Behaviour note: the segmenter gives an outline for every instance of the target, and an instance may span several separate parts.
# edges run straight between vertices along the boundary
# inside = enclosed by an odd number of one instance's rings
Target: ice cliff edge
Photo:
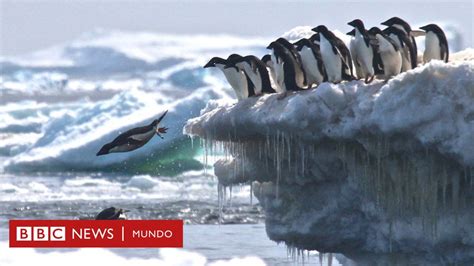
[[[254,192],[265,210],[267,231],[270,238],[298,248],[349,254],[355,252],[384,253],[423,253],[446,262],[473,262],[474,257],[474,72],[473,49],[459,53],[463,59],[450,63],[434,62],[399,75],[386,83],[378,81],[366,86],[361,80],[338,84],[323,83],[318,88],[293,94],[281,99],[276,95],[267,95],[257,98],[250,98],[237,103],[210,102],[200,116],[189,120],[184,128],[185,134],[202,138],[209,153],[223,151],[230,160],[216,162],[215,171],[220,181],[227,184],[254,181]]]

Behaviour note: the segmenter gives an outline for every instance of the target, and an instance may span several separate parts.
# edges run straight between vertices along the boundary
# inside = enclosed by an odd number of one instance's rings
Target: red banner
[[[127,248],[131,247],[135,248],[142,247],[183,247],[183,220],[9,220],[9,240],[10,247],[59,248],[84,247],[108,247]]]

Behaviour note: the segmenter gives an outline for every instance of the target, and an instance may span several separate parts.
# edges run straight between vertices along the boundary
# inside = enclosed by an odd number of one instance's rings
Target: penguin
[[[126,218],[124,214],[125,213],[130,211],[113,207],[111,207],[103,210],[98,214],[96,215],[95,220],[125,220]]]
[[[228,59],[224,59],[219,57],[213,57],[203,68],[216,67],[222,71],[226,79],[233,89],[235,93],[238,100],[244,99],[251,95],[253,90],[253,85],[248,77],[241,71],[235,68],[231,68],[225,69],[225,65],[227,64],[227,60],[232,60],[241,56],[239,55],[233,54],[228,57]]]
[[[306,83],[306,75],[303,68],[300,55],[294,46],[284,38],[281,37],[274,41],[275,42],[281,44],[290,54],[291,58],[292,58],[295,69],[296,81],[299,87],[305,87]],[[266,48],[269,49],[268,47]],[[269,46],[271,48],[270,46],[271,44]]]
[[[350,31],[345,34],[351,36],[352,36],[350,43],[350,47],[349,45],[351,55],[355,55],[357,53],[353,50],[355,49],[355,44],[352,43],[355,42],[355,28]],[[359,79],[365,75],[362,73],[362,69],[358,66],[354,58],[354,63],[356,75],[357,78]]]
[[[352,69],[352,59],[350,53],[348,49],[342,41],[338,38],[323,25],[321,25],[311,30],[320,33],[320,50],[323,62],[327,73],[328,81],[335,83],[339,83],[343,80],[353,80]]]
[[[425,50],[423,56],[423,60],[425,64],[432,60],[442,60],[447,63],[449,59],[449,51],[447,39],[443,31],[440,27],[435,24],[429,24],[425,26],[419,28],[426,32],[425,41]]]
[[[307,78],[307,83],[309,89],[312,84],[318,85],[327,80],[327,76],[322,60],[319,46],[308,39],[303,38],[298,41],[294,43],[301,56],[303,68]]]
[[[397,45],[401,52],[402,56],[402,67],[401,71],[403,72],[407,71],[416,67],[417,63],[416,61],[412,62],[412,54],[416,54],[415,47],[414,47],[410,37],[402,30],[394,26],[390,26],[385,29],[382,32],[390,37]]]
[[[164,127],[158,128],[158,125],[167,113],[166,110],[161,117],[155,120],[150,124],[146,126],[139,127],[131,129],[121,134],[117,137],[111,142],[104,145],[95,156],[99,156],[111,153],[122,152],[127,152],[132,151],[141,147],[144,145],[156,134],[163,139],[161,134],[165,134],[168,128]]]
[[[402,57],[400,51],[397,46],[395,42],[389,37],[382,32],[378,27],[372,27],[368,32],[371,37],[375,40],[377,44],[376,46],[377,52],[380,56],[381,63],[377,62],[375,63],[383,65],[383,76],[386,81],[390,78],[400,73],[402,64]]]
[[[370,42],[370,38],[366,29],[363,23],[360,19],[355,19],[347,24],[354,27],[354,38],[352,38],[350,45],[351,54],[352,54],[355,67],[358,78],[364,78],[366,84],[367,84],[373,81],[375,74],[373,64],[373,48]]]
[[[277,93],[271,85],[269,74],[265,64],[261,60],[255,56],[249,55],[250,56],[241,57],[234,60],[228,60],[226,68],[232,67],[236,67],[247,75],[255,86],[255,95],[260,95],[264,93]]]
[[[392,26],[397,28],[405,32],[408,36],[411,41],[413,48],[412,54],[411,52],[410,54],[411,60],[410,60],[412,64],[412,68],[416,68],[418,59],[417,56],[417,45],[415,39],[413,35],[413,32],[410,25],[405,21],[402,19],[398,17],[393,17],[389,19],[381,23],[381,24],[389,27]]]
[[[276,91],[277,93],[282,92],[282,90],[276,80],[277,80],[273,62],[270,54],[265,54],[261,59],[267,68],[269,72],[272,86]]]
[[[295,67],[294,62],[295,64],[294,58],[291,54],[291,52],[278,42],[274,42],[270,44],[269,49],[273,50],[272,56],[272,60],[274,65],[277,82],[285,94],[289,91],[295,91],[304,90],[297,83],[296,78]]]

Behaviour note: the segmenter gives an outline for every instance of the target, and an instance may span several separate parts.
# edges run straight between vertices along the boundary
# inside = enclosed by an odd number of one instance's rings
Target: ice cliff
[[[472,263],[474,259],[474,73],[473,50],[469,49],[453,55],[451,63],[434,62],[401,74],[385,83],[376,81],[366,86],[361,80],[338,84],[323,83],[318,88],[292,94],[283,99],[277,94],[248,99],[238,102],[211,101],[198,117],[188,120],[183,133],[203,140],[208,155],[215,154],[226,157],[215,164],[215,173],[223,185],[253,182],[253,191],[265,210],[267,234],[271,239],[297,248],[342,253],[350,257],[365,253],[376,254],[400,253],[421,255],[424,261],[448,263]]]

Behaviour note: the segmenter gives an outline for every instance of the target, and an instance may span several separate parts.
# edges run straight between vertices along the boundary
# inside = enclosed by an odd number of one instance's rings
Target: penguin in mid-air
[[[393,26],[390,26],[385,29],[382,32],[387,35],[394,40],[401,52],[402,56],[402,67],[401,71],[404,72],[411,69],[415,68],[418,63],[411,60],[413,60],[411,55],[417,53],[413,44],[410,37],[403,31],[398,28]]]
[[[277,79],[275,71],[274,64],[271,58],[271,55],[269,54],[265,54],[261,59],[262,62],[264,63],[268,70],[270,75],[272,87],[276,90],[277,93],[282,92],[282,90],[277,82]]]
[[[264,93],[277,93],[271,85],[269,74],[265,64],[261,60],[255,56],[250,55],[243,57],[237,58],[233,60],[228,60],[227,64],[225,68],[236,67],[245,73],[249,77],[253,84],[255,88],[255,95],[260,95]]]
[[[447,39],[443,31],[440,27],[435,24],[429,24],[425,26],[419,28],[426,32],[425,41],[425,50],[423,56],[423,60],[425,64],[432,60],[442,60],[447,63],[449,59],[449,49]]]
[[[353,61],[355,66],[357,77],[365,79],[365,83],[369,83],[373,81],[375,74],[373,63],[374,52],[371,44],[369,35],[363,23],[360,19],[355,19],[347,24],[354,27],[354,38],[351,39],[350,48],[351,52]]]
[[[268,49],[272,49],[272,60],[274,65],[275,73],[277,79],[276,81],[284,93],[284,96],[286,96],[286,92],[293,91],[304,90],[298,85],[295,70],[295,61],[293,55],[284,46],[277,42],[273,42],[269,45]]]
[[[415,33],[416,32],[412,31],[411,27],[407,22],[402,19],[398,17],[393,17],[389,19],[381,23],[381,24],[389,27],[392,26],[397,28],[405,32],[408,36],[412,44],[413,48],[412,53],[410,53],[412,68],[416,68],[418,59],[417,56],[417,45],[414,37]]]
[[[381,62],[375,62],[383,66],[383,76],[386,81],[390,78],[397,75],[401,72],[402,61],[402,57],[400,51],[397,46],[395,42],[389,37],[382,32],[378,27],[372,27],[368,32],[371,37],[376,41],[376,51],[380,56]]]
[[[332,32],[328,30],[326,26],[322,25],[312,29],[312,30],[320,34],[320,50],[322,58],[326,71],[329,82],[338,83],[344,80],[353,80],[352,69],[352,59],[349,50],[345,45],[342,40],[336,37]]]
[[[96,215],[95,220],[125,220],[126,218],[124,213],[129,212],[129,210],[126,210],[118,208],[112,207],[110,207],[103,210],[98,214]]]
[[[241,100],[253,95],[254,95],[253,85],[248,77],[241,71],[235,68],[225,68],[228,60],[233,60],[241,55],[233,54],[226,59],[218,57],[213,57],[203,68],[216,67],[222,71],[226,79],[230,85],[233,89],[238,99]]]
[[[298,41],[294,43],[301,56],[302,63],[304,70],[306,74],[308,88],[310,88],[313,84],[318,85],[327,80],[327,75],[323,63],[320,51],[319,45],[305,38],[303,38]]]
[[[167,113],[166,110],[161,117],[155,120],[150,124],[146,126],[139,127],[131,129],[121,134],[117,137],[111,142],[104,145],[95,156],[99,156],[111,153],[123,152],[127,152],[132,151],[141,147],[147,143],[155,134],[162,138],[161,134],[165,134],[168,129],[169,128],[163,127],[158,128],[158,126],[161,121]]]

